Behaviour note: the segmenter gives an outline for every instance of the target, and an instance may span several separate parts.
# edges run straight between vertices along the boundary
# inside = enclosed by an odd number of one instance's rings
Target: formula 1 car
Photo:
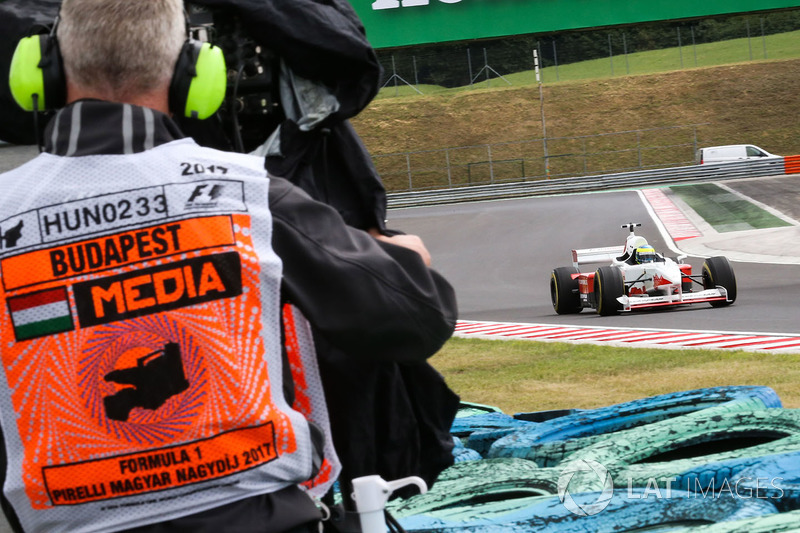
[[[727,306],[735,301],[737,293],[735,276],[731,265],[726,257],[719,256],[706,259],[702,267],[702,275],[692,275],[692,265],[682,262],[686,255],[672,259],[655,252],[644,238],[635,234],[635,228],[641,226],[638,222],[621,225],[630,231],[624,246],[572,250],[573,266],[554,268],[550,280],[550,289],[552,305],[558,314],[580,313],[584,308],[594,308],[601,316],[613,315],[619,312],[706,302],[715,307]],[[610,266],[602,266],[593,272],[581,272],[579,266],[589,263],[600,263],[610,261]],[[695,292],[694,285],[702,286],[702,290]]]

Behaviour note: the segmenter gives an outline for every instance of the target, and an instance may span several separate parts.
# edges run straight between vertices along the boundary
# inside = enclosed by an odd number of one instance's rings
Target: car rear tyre
[[[596,271],[594,281],[597,306],[597,312],[602,316],[607,316],[616,314],[622,309],[622,305],[617,299],[625,294],[623,277],[620,269],[616,267],[608,266],[601,267]]]
[[[572,314],[581,312],[582,310],[580,299],[578,278],[579,270],[574,267],[558,267],[552,271],[550,282],[550,288],[551,300],[554,310],[559,314]]]
[[[722,256],[708,258],[704,263],[702,269],[702,278],[704,289],[713,289],[718,287],[722,287],[726,289],[728,301],[716,301],[710,303],[714,307],[721,307],[729,305],[735,301],[737,296],[737,289],[735,276],[731,265],[727,258]]]

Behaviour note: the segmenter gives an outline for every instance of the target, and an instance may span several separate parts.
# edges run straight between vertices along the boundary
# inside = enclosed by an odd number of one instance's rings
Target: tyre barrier
[[[456,417],[451,426],[451,434],[457,437],[466,439],[465,446],[476,451],[482,456],[486,454],[493,443],[499,439],[517,431],[527,429],[536,423],[523,420],[519,420],[509,415],[499,412],[485,412],[468,416]]]
[[[585,411],[584,409],[558,409],[556,410],[550,410],[531,412],[526,412],[516,413],[513,415],[514,419],[540,423],[544,422],[565,416],[572,415]]]
[[[768,499],[782,512],[800,510],[800,452],[788,453],[762,457],[748,465],[737,473],[732,482],[734,486],[743,493],[754,497]],[[798,517],[797,525],[800,530],[800,517]]]
[[[557,487],[557,482],[560,472],[555,469],[539,469],[533,462],[514,458],[501,458],[457,463],[443,471],[428,492],[402,500],[391,500],[386,507],[396,518],[440,510],[456,506],[467,506],[497,501],[509,501],[521,498],[555,495]]]
[[[691,532],[800,531],[800,409],[783,409],[775,391],[768,387],[717,387],[651,397],[602,408],[576,412],[567,410],[550,414],[522,413],[510,417],[493,408],[457,419],[452,426],[467,437],[467,447],[456,441],[459,454],[473,452],[470,445],[509,431],[491,446],[488,459],[476,460],[475,454],[444,471],[429,493],[390,503],[390,509],[408,531],[594,531],[619,531],[647,527]],[[556,518],[557,507],[567,505],[553,495],[573,462],[595,462],[605,468],[614,491],[607,509],[595,516],[579,517],[567,510],[566,518]],[[591,509],[599,500],[604,481],[584,470],[568,478],[573,507]],[[704,514],[710,501],[715,508],[721,505],[741,506],[729,513],[711,518]],[[678,500],[700,502],[701,508],[682,515],[672,509],[692,505],[672,503],[676,494],[684,495]],[[495,456],[510,441],[514,455]],[[650,515],[672,517],[664,522],[648,521]],[[634,507],[633,518],[615,509]]]
[[[531,449],[537,445],[550,442],[606,434],[654,423],[720,405],[731,405],[746,401],[765,407],[781,407],[780,398],[772,388],[761,386],[728,386],[684,391],[650,397],[596,409],[586,410],[570,415],[556,418],[510,434],[496,441],[487,453],[487,457],[517,457],[533,459],[529,457]]]
[[[529,497],[493,502],[452,506],[411,516],[398,517],[398,522],[406,531],[469,532],[492,533],[496,532],[543,533],[592,532],[599,533],[642,530],[649,528],[664,531],[667,526],[677,529],[679,525],[691,526],[741,520],[774,515],[778,510],[770,503],[763,500],[750,500],[724,495],[708,499],[699,499],[675,490],[669,497],[653,498],[641,489],[607,491],[566,494],[563,502],[558,496]]]
[[[666,426],[675,429],[676,435],[680,430],[681,424],[685,421],[694,420],[694,418],[683,419],[688,416],[706,418],[725,413],[760,411],[765,409],[762,401],[758,399],[745,399],[740,401],[729,402],[702,410],[653,423],[608,434],[603,434],[560,441],[549,442],[539,445],[534,445],[529,448],[526,458],[534,461],[540,466],[555,466],[572,458],[573,454],[601,442],[606,441],[618,434],[637,435],[642,432],[632,432],[655,425],[659,427]]]
[[[537,445],[532,445],[525,458],[533,461],[540,467],[554,467],[568,460],[571,455],[581,450],[609,438],[607,434],[599,434],[585,437],[549,442]]]
[[[505,436],[531,427],[535,424],[576,413],[582,411],[577,409],[564,409],[533,412],[518,413],[510,416],[499,411],[483,412],[466,416],[457,416],[451,427],[451,432],[454,436],[467,438],[466,447],[473,449],[485,456],[494,442]],[[474,408],[467,408],[467,412],[475,412]]]
[[[602,465],[613,475],[615,486],[644,486],[654,483],[665,488],[683,472],[719,461],[742,461],[748,458],[787,452],[800,451],[800,409],[762,409],[739,411],[724,411],[730,406],[721,406],[676,418],[612,434],[606,439],[569,455],[569,461],[592,460]],[[585,485],[585,490],[592,490],[593,485]]]
[[[498,412],[493,412],[489,413],[484,413],[463,417],[457,417],[453,422],[451,426],[451,434],[462,438],[467,437],[476,432],[502,430],[511,430],[513,431],[533,427],[537,423],[516,419],[509,415]]]
[[[800,531],[800,511],[789,512],[733,521],[728,521],[711,525],[682,529],[675,531],[690,533],[773,533],[796,532]]]
[[[452,453],[454,457],[454,462],[457,463],[468,461],[480,460],[483,457],[477,451],[470,448],[465,447],[461,439],[457,437],[453,437],[454,443],[454,447]]]
[[[670,487],[703,496],[723,492],[729,492],[743,498],[767,499],[782,512],[800,509],[800,451],[760,456],[741,456],[726,460],[699,464],[681,472],[669,480]]]
[[[470,402],[461,401],[456,415],[456,419],[491,412],[502,413],[502,410],[497,407],[493,406]]]
[[[516,432],[519,429],[509,428],[503,429],[479,431],[472,433],[467,440],[466,446],[478,452],[482,457],[486,457],[491,447],[496,441]]]

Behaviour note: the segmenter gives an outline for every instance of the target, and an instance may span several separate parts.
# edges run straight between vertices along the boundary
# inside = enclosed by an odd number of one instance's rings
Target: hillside
[[[548,138],[589,135],[631,130],[694,124],[707,124],[697,128],[699,145],[753,143],[780,155],[800,154],[800,91],[796,88],[800,75],[800,59],[776,61],[764,61],[646,75],[626,76],[590,81],[564,82],[544,86],[544,106]],[[432,95],[375,99],[352,123],[373,155],[542,138],[539,92],[537,86],[524,86],[449,92]]]

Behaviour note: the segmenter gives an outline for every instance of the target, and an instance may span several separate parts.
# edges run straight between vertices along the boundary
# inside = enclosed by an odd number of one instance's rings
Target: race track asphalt
[[[797,312],[800,295],[800,265],[744,262],[731,257],[738,284],[738,299],[733,306],[716,309],[705,304],[607,317],[601,317],[587,310],[578,315],[556,316],[550,303],[549,277],[553,267],[571,265],[571,249],[619,245],[624,243],[626,232],[619,225],[628,222],[642,222],[637,232],[646,237],[658,251],[674,256],[636,191],[623,191],[451,205],[389,211],[389,227],[421,235],[432,254],[435,268],[444,274],[457,289],[461,319],[585,326],[654,328],[769,333],[799,333],[800,329]],[[698,272],[704,260],[690,256],[687,260]],[[750,241],[770,248],[769,239],[750,236]],[[774,246],[788,247],[776,236]],[[743,238],[736,246],[746,248],[749,242]],[[713,252],[723,256],[725,251],[708,248]]]

